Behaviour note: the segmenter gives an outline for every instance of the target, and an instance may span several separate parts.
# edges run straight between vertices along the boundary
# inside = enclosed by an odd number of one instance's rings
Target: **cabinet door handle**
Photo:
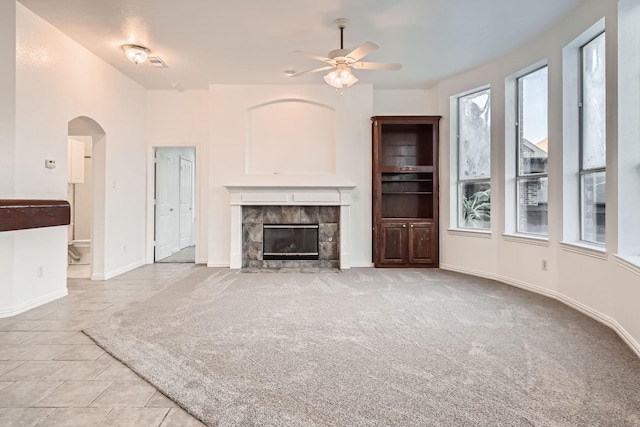
[[[406,228],[406,224],[403,224],[403,228]]]
[[[413,228],[414,226],[412,223],[410,227]]]

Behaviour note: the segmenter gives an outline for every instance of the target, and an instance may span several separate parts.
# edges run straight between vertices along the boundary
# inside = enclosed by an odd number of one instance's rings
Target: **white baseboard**
[[[559,300],[562,295],[555,291],[542,287],[525,282],[517,280],[505,276],[495,275],[495,280],[526,290],[546,296],[555,299]]]
[[[581,303],[561,294],[557,293],[556,299],[598,321],[614,330],[627,345],[635,352],[638,357],[640,357],[640,343],[633,338],[616,320],[597,311]]]
[[[230,263],[228,262],[207,262],[207,267],[224,268],[230,268]]]
[[[555,291],[499,275],[452,265],[444,264],[440,264],[441,269],[463,273],[494,280],[555,299],[576,310],[613,329],[638,357],[640,357],[640,343],[631,336],[616,320],[597,311],[586,305]]]
[[[66,287],[64,288],[46,295],[42,296],[12,307],[0,309],[0,318],[11,317],[58,299],[68,295],[68,291]]]
[[[470,269],[465,267],[461,267],[447,264],[442,264],[442,262],[439,266],[440,269],[446,270],[468,274],[473,275],[479,277],[490,279],[497,280],[497,275],[485,272],[485,271]]]
[[[91,279],[92,280],[100,281],[104,280],[108,280],[122,274],[130,271],[146,264],[146,259],[142,259],[134,262],[126,266],[107,272],[103,274],[92,274]]]
[[[353,268],[371,268],[375,265],[372,263],[354,263],[350,266]]]

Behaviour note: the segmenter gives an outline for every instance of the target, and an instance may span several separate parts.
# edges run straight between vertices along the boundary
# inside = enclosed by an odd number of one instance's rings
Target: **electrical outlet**
[[[546,259],[542,259],[542,269],[543,271],[547,271],[548,270],[548,266],[547,261]]]

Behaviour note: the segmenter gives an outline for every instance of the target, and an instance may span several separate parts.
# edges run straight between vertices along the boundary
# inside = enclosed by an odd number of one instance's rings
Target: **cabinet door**
[[[409,263],[416,264],[431,264],[435,262],[434,256],[435,254],[435,240],[433,224],[431,223],[409,223]]]
[[[398,264],[406,264],[407,260],[407,238],[408,232],[407,223],[401,222],[382,222],[380,226],[380,245],[379,250],[380,264],[385,264],[389,265]]]

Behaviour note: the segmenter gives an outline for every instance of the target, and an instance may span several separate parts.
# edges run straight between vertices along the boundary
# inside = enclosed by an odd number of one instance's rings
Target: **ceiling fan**
[[[343,33],[349,21],[344,18],[339,18],[334,21],[340,31],[340,49],[332,50],[326,57],[308,54],[297,50],[293,53],[301,54],[320,61],[324,62],[329,65],[291,74],[291,78],[306,74],[329,70],[333,70],[323,77],[326,83],[338,89],[345,87],[349,87],[357,82],[358,78],[354,75],[351,69],[374,70],[399,70],[403,65],[396,63],[364,62],[360,60],[380,47],[373,42],[366,42],[351,51],[344,49],[343,40]]]

